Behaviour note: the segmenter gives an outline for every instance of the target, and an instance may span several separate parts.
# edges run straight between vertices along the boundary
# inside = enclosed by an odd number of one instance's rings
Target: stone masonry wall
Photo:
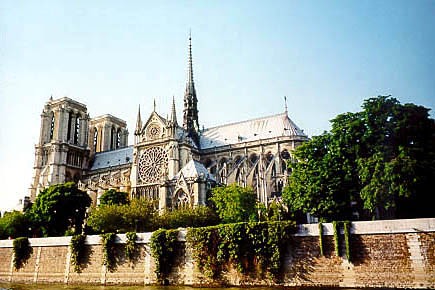
[[[320,255],[318,225],[300,225],[299,230],[292,238],[284,266],[285,274],[281,285],[290,286],[370,287],[413,288],[435,288],[435,219],[418,219],[414,220],[401,220],[352,223],[350,242],[350,262],[344,258],[345,247],[342,232],[340,236],[340,257],[335,253],[334,246],[332,224],[323,224],[323,249],[324,257]],[[130,263],[125,257],[125,235],[118,235],[116,249],[116,268],[111,272],[102,265],[102,248],[99,236],[88,236],[86,241],[87,247],[86,260],[80,273],[76,273],[71,263],[71,253],[69,247],[70,237],[30,239],[33,253],[23,267],[17,270],[13,268],[13,258],[12,241],[6,240],[0,241],[0,282],[27,283],[108,284],[141,285],[155,284],[157,280],[154,271],[155,265],[148,245],[151,233],[138,234],[136,259]],[[189,248],[185,247],[184,231],[179,236],[180,245],[177,255],[177,262],[168,278],[170,284],[205,286],[216,285],[223,283],[227,285],[275,285],[272,280],[244,276],[230,267],[228,272],[222,274],[222,281],[209,281],[197,269]]]

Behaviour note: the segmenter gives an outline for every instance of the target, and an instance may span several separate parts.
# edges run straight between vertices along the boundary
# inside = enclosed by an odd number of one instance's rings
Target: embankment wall
[[[319,240],[319,229],[317,224],[300,225],[297,233],[292,236],[291,245],[285,260],[285,277],[280,285],[293,286],[369,287],[414,288],[435,288],[435,218],[425,219],[355,222],[351,226],[350,244],[351,262],[335,254],[332,224],[323,224],[323,257],[320,253]],[[12,240],[0,240],[0,282],[27,283],[104,284],[124,284],[145,285],[157,283],[154,261],[150,254],[149,244],[151,233],[142,233],[138,235],[138,254],[135,262],[129,262],[124,256],[125,235],[118,235],[116,249],[116,269],[110,272],[102,263],[102,249],[100,236],[88,236],[86,240],[87,256],[81,273],[76,273],[71,264],[70,237],[42,238],[29,239],[34,252],[24,266],[17,270],[13,266]],[[261,280],[243,275],[232,269],[223,274],[220,281],[210,281],[197,269],[189,248],[185,247],[185,231],[181,231],[179,235],[180,246],[176,265],[168,279],[170,284],[206,286],[211,284],[242,285],[275,285],[271,279]],[[344,253],[344,243],[340,243],[342,253]]]

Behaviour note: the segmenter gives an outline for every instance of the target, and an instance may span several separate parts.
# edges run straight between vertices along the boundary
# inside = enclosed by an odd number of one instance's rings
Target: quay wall
[[[293,286],[367,287],[410,288],[435,289],[435,218],[424,219],[354,222],[351,225],[350,245],[351,261],[347,261],[343,254],[339,256],[335,255],[333,236],[333,225],[328,223],[323,224],[323,257],[320,252],[319,241],[319,228],[317,224],[309,224],[299,225],[298,231],[292,236],[288,253],[285,259],[283,280],[278,284],[271,279],[259,279],[240,274],[234,269],[230,269],[221,275],[220,280],[210,281],[197,268],[190,249],[186,247],[185,238],[186,230],[181,230],[179,236],[180,248],[177,255],[177,262],[168,278],[169,284],[180,285],[207,286],[227,285],[242,286],[272,286],[276,285]],[[33,252],[22,268],[14,270],[12,240],[0,240],[0,283],[31,283],[98,284],[149,285],[157,283],[154,260],[150,254],[149,244],[151,233],[138,233],[138,253],[134,263],[125,259],[124,249],[126,238],[122,233],[117,236],[116,247],[116,268],[110,272],[102,263],[103,256],[100,236],[86,236],[86,261],[80,273],[76,273],[71,262],[70,237],[33,238],[29,239]],[[340,242],[341,253],[345,252],[345,244]]]

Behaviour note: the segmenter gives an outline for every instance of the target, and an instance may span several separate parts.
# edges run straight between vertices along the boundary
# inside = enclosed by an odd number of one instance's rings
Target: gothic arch
[[[94,127],[93,132],[93,144],[94,152],[98,152],[100,151],[98,147],[99,142],[98,144],[99,139],[98,141],[99,135],[98,128],[96,127]]]
[[[187,193],[181,188],[180,188],[175,192],[173,200],[175,208],[179,209],[182,208],[189,208],[191,205],[190,197],[188,193]]]
[[[51,111],[50,114],[50,129],[49,140],[53,140],[54,136],[55,124],[55,115],[53,111]]]

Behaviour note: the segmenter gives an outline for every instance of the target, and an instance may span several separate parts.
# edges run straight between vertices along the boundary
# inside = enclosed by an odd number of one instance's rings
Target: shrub
[[[168,229],[174,228],[185,227],[203,227],[208,226],[215,225],[219,223],[219,218],[213,209],[209,207],[203,206],[199,206],[192,208],[188,208],[176,209],[171,211],[167,211],[161,216],[157,218],[157,222],[160,227]]]

